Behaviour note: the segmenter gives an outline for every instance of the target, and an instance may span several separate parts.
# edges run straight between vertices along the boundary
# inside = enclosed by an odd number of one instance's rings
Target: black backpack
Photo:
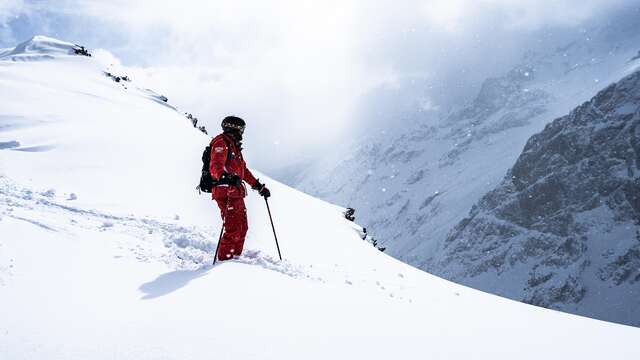
[[[210,173],[209,169],[211,157],[211,146],[209,145],[205,147],[205,148],[202,154],[202,160],[203,164],[201,172],[200,180],[199,184],[196,188],[199,192],[203,192],[210,193],[213,186],[217,185]],[[228,160],[232,158],[231,151],[228,151],[227,158]],[[227,140],[223,137],[228,149],[230,149],[230,146]]]
[[[211,156],[211,146],[206,146],[206,147],[202,155],[202,161],[203,163],[199,185],[195,188],[200,192],[210,193],[214,183],[213,179],[209,171],[209,167]]]

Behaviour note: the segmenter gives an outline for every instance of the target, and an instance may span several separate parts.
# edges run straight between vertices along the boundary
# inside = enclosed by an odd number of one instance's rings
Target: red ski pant
[[[228,196],[226,191],[213,191],[213,198],[217,203],[220,210],[222,219],[224,224],[224,232],[221,239],[218,250],[218,260],[227,260],[240,255],[243,249],[245,238],[248,228],[246,208],[243,197],[235,196]]]

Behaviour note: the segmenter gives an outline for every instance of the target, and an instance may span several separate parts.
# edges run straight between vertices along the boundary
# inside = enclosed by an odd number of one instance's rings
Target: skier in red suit
[[[224,132],[211,139],[211,157],[209,170],[213,178],[212,198],[217,202],[224,224],[224,230],[218,250],[218,261],[224,261],[239,256],[242,252],[246,234],[248,229],[246,209],[244,199],[247,193],[243,181],[247,183],[262,196],[266,198],[270,197],[270,191],[264,184],[260,183],[248,169],[241,153],[241,146],[242,136],[246,125],[243,119],[233,116],[224,117],[221,125]]]

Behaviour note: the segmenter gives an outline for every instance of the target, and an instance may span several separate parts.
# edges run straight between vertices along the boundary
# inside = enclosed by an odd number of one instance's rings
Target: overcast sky
[[[639,0],[542,0],[318,1],[231,1],[191,0],[174,1],[138,0],[93,1],[71,0],[42,1],[0,0],[0,47],[11,47],[37,33],[108,50],[125,66],[129,67],[134,79],[168,96],[171,103],[199,117],[212,131],[216,131],[221,118],[230,113],[243,117],[249,122],[246,137],[247,156],[257,167],[268,171],[308,157],[321,156],[344,138],[394,120],[389,114],[417,103],[427,111],[465,99],[483,77],[502,73],[518,60],[524,51],[541,46],[549,46],[598,17]],[[429,86],[447,87],[457,90],[429,93]],[[385,113],[377,119],[374,113]]]

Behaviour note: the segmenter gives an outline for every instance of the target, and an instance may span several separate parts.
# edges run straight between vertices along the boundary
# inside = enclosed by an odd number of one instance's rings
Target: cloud
[[[25,9],[25,4],[23,0],[3,0],[0,4],[0,22],[5,24],[8,19],[15,16],[21,12]]]
[[[9,21],[19,15],[25,8],[25,3],[21,0],[2,0],[0,3],[0,40],[2,40],[2,43],[6,43],[10,44],[15,42],[16,40],[13,35],[13,31],[9,25]]]
[[[615,12],[626,6],[640,5],[638,0],[582,0],[549,1],[515,0],[436,0],[416,2],[397,2],[389,0],[360,3],[358,22],[353,29],[356,34],[357,54],[370,73],[385,73],[388,81],[373,92],[369,101],[361,99],[358,117],[369,119],[367,126],[385,126],[396,118],[407,117],[397,105],[406,103],[404,112],[410,107],[419,112],[424,111],[424,102],[432,104],[429,109],[448,109],[470,99],[476,92],[480,82],[487,77],[500,75],[520,60],[524,52],[552,49],[574,39],[579,30],[590,27],[596,22],[604,23]]]
[[[547,26],[575,26],[595,16],[601,16],[610,10],[626,3],[632,3],[635,1],[623,0],[574,0],[552,1],[544,1],[526,0],[522,1],[508,0],[482,0],[482,2],[490,6],[494,9],[500,9],[506,19],[505,24],[505,28],[523,28],[529,30],[535,30]]]

